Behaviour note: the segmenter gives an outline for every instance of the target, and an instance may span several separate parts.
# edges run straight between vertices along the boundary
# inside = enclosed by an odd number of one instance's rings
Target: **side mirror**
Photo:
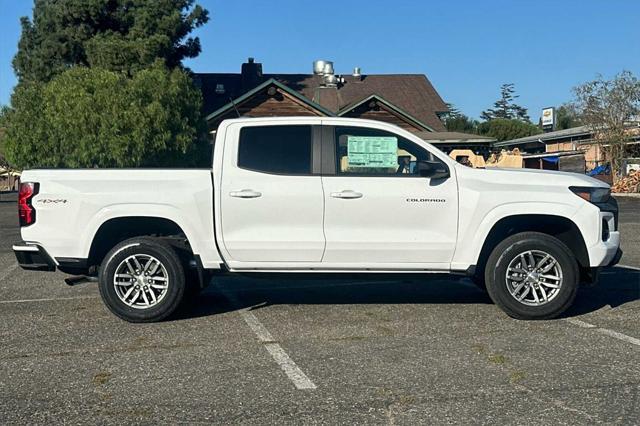
[[[418,169],[420,176],[429,178],[434,179],[444,179],[450,177],[450,173],[448,167],[444,163],[436,161],[418,161]]]

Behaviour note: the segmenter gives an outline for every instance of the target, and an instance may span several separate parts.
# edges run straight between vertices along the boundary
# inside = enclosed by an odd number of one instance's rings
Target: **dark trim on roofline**
[[[294,90],[283,84],[273,78],[271,78],[253,89],[238,97],[205,117],[205,121],[209,122],[210,121],[235,107],[239,106],[246,101],[269,86],[273,85],[310,107],[324,114],[329,117],[334,117],[337,115],[332,112],[302,95]]]
[[[428,131],[432,132],[436,131],[433,128],[422,122],[408,113],[402,109],[393,104],[382,97],[376,94],[372,94],[354,103],[343,108],[337,112],[337,116],[341,117],[345,114],[371,100],[375,98],[393,111],[399,114],[405,118],[413,124],[418,126]]]

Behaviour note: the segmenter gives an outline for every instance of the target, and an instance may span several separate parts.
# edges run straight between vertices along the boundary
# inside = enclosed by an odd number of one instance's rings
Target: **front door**
[[[231,264],[238,262],[320,262],[324,248],[323,219],[324,199],[319,169],[314,174],[313,148],[314,142],[312,125],[297,124],[293,125],[256,125],[232,126],[225,139],[224,156],[221,184],[221,206],[222,240]]]
[[[419,268],[447,269],[454,253],[457,233],[458,209],[457,188],[455,177],[443,179],[432,179],[421,177],[418,171],[418,160],[442,161],[430,152],[427,143],[423,145],[389,132],[371,127],[352,127],[336,126],[323,129],[324,139],[330,139],[332,147],[324,152],[335,152],[335,172],[323,175],[323,185],[325,197],[325,229],[326,245],[323,263],[344,267],[405,268],[411,264]]]

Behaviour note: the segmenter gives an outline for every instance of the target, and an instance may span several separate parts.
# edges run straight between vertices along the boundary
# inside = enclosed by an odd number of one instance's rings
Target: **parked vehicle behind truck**
[[[580,282],[594,281],[600,267],[614,264],[620,259],[617,205],[606,184],[583,175],[532,170],[476,169],[462,166],[431,145],[402,129],[383,122],[344,118],[292,117],[284,118],[246,118],[223,121],[216,133],[212,169],[170,170],[148,169],[122,170],[28,170],[23,173],[19,201],[22,242],[12,247],[23,269],[48,270],[98,277],[101,296],[111,312],[130,322],[160,321],[172,314],[190,292],[198,292],[216,273],[426,273],[445,272],[468,275],[510,316],[522,319],[546,319],[558,316],[572,304]]]

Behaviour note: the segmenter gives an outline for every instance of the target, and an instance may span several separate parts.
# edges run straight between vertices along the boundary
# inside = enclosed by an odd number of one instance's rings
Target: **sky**
[[[199,57],[184,62],[196,72],[239,72],[241,63],[251,56],[263,64],[264,73],[311,73],[313,60],[319,59],[332,60],[337,74],[349,74],[356,65],[366,74],[425,74],[445,101],[452,103],[465,114],[476,118],[498,98],[501,83],[515,83],[519,104],[528,108],[532,120],[537,122],[542,108],[561,104],[572,99],[572,88],[601,74],[608,79],[625,69],[640,77],[640,0],[422,0],[348,0],[331,2],[316,0],[197,0],[211,12],[211,21],[194,33],[200,37],[203,49]],[[32,2],[27,0],[0,0],[0,104],[7,104],[16,81],[11,64],[20,35],[19,17],[31,14]]]

